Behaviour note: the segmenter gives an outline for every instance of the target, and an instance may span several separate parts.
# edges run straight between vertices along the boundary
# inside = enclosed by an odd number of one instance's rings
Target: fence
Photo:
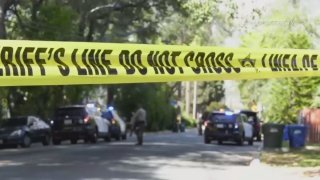
[[[320,109],[316,109],[316,108],[314,109],[305,109],[301,111],[301,123],[305,124],[308,128],[308,132],[307,141],[311,143],[319,143],[320,141]]]

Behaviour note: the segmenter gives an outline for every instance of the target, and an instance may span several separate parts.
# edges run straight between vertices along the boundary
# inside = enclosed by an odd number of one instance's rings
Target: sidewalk
[[[286,167],[272,166],[262,163],[250,167],[251,172],[255,172],[250,174],[254,176],[254,177],[247,176],[249,177],[246,177],[250,179],[269,180],[287,180],[285,179],[292,180],[319,180],[320,178],[320,167]]]
[[[248,176],[249,179],[259,178],[259,180],[287,180],[285,179],[292,180],[320,180],[320,166],[314,167],[297,167],[279,166],[281,165],[276,166],[267,164],[263,162],[260,162],[260,161],[259,157],[251,162],[250,168],[254,173],[252,178]],[[319,151],[320,153],[320,146],[306,146],[305,150]],[[262,149],[260,149],[260,152],[262,152]],[[290,157],[293,158],[295,157]]]

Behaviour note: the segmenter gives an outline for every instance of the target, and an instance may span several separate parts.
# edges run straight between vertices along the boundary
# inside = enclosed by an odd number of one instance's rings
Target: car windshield
[[[220,114],[212,114],[210,120],[216,122],[232,122],[236,120],[236,115],[232,115]]]
[[[23,118],[13,118],[5,119],[1,121],[0,122],[0,126],[3,127],[13,127],[22,126],[27,124],[27,118],[25,117],[21,117]]]
[[[69,108],[61,108],[57,109],[56,114],[56,116],[60,117],[63,116],[83,116],[84,114],[84,108],[80,107],[71,107]]]

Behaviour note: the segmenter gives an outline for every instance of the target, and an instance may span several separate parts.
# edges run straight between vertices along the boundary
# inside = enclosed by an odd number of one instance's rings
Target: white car
[[[102,117],[105,117],[103,118],[108,119],[111,124],[110,125],[110,131],[111,137],[115,138],[116,140],[120,140],[120,138],[124,140],[127,138],[127,134],[126,123],[123,118],[120,117],[117,112],[113,107],[108,107],[106,111],[102,112]]]

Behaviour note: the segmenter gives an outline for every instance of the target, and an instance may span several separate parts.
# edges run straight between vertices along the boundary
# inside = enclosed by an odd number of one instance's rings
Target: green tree
[[[313,97],[319,85],[320,81],[319,77],[306,77],[304,78],[288,78],[265,80],[241,81],[239,88],[240,87],[243,99],[247,102],[254,100],[262,102],[264,109],[263,114],[266,120],[284,123],[294,123],[296,122],[299,111],[305,107],[311,106]],[[277,22],[282,19],[285,19],[289,22],[285,22],[280,26],[268,26],[264,25],[262,28],[248,34],[243,37],[243,47],[284,48],[309,49],[314,46],[311,39],[313,32],[309,32],[312,28],[307,24],[311,23],[303,20],[304,16],[298,11],[290,11],[290,8],[297,10],[296,8],[289,5],[287,7],[286,11],[280,10],[275,10],[272,16],[267,18],[269,21]]]
[[[59,0],[41,0],[25,1],[5,0],[0,3],[2,10],[0,16],[0,36],[5,38],[14,39],[46,40],[82,41],[117,42],[154,43],[159,42],[177,44],[196,44],[201,45],[221,42],[231,25],[232,15],[226,16],[218,8],[222,2],[216,1],[205,1],[201,2],[184,0],[161,1],[151,0]],[[17,87],[3,88],[3,97],[8,99],[9,107],[12,115],[34,113],[46,117],[51,116],[55,107],[70,103],[81,103],[89,97],[93,97],[97,86],[84,86],[54,86],[32,87]],[[171,105],[172,93],[168,84],[157,84],[111,85],[105,86],[108,92],[107,103],[119,105],[120,109],[124,108],[124,115],[129,116],[137,101],[132,97],[139,93],[149,109],[151,122],[149,126],[153,129],[168,127],[173,119],[170,114],[174,114]],[[221,93],[220,82],[214,87],[215,82],[206,83],[202,86],[210,87],[206,91],[210,89],[216,93]],[[210,38],[211,23],[216,23],[222,36],[216,34],[215,38]],[[204,96],[215,100],[219,99],[215,94],[203,92]],[[233,10],[232,4],[229,9]],[[134,89],[138,92],[130,91]],[[225,26],[224,22],[228,22]]]
[[[118,91],[117,96],[115,100],[115,104],[117,108],[121,109],[123,115],[126,119],[130,120],[132,113],[137,109],[137,105],[140,104],[146,109],[147,113],[148,125],[148,129],[153,130],[161,130],[171,128],[172,123],[175,119],[174,114],[174,107],[170,105],[169,86],[165,83],[153,83],[151,84],[133,84],[121,85],[120,91]]]

